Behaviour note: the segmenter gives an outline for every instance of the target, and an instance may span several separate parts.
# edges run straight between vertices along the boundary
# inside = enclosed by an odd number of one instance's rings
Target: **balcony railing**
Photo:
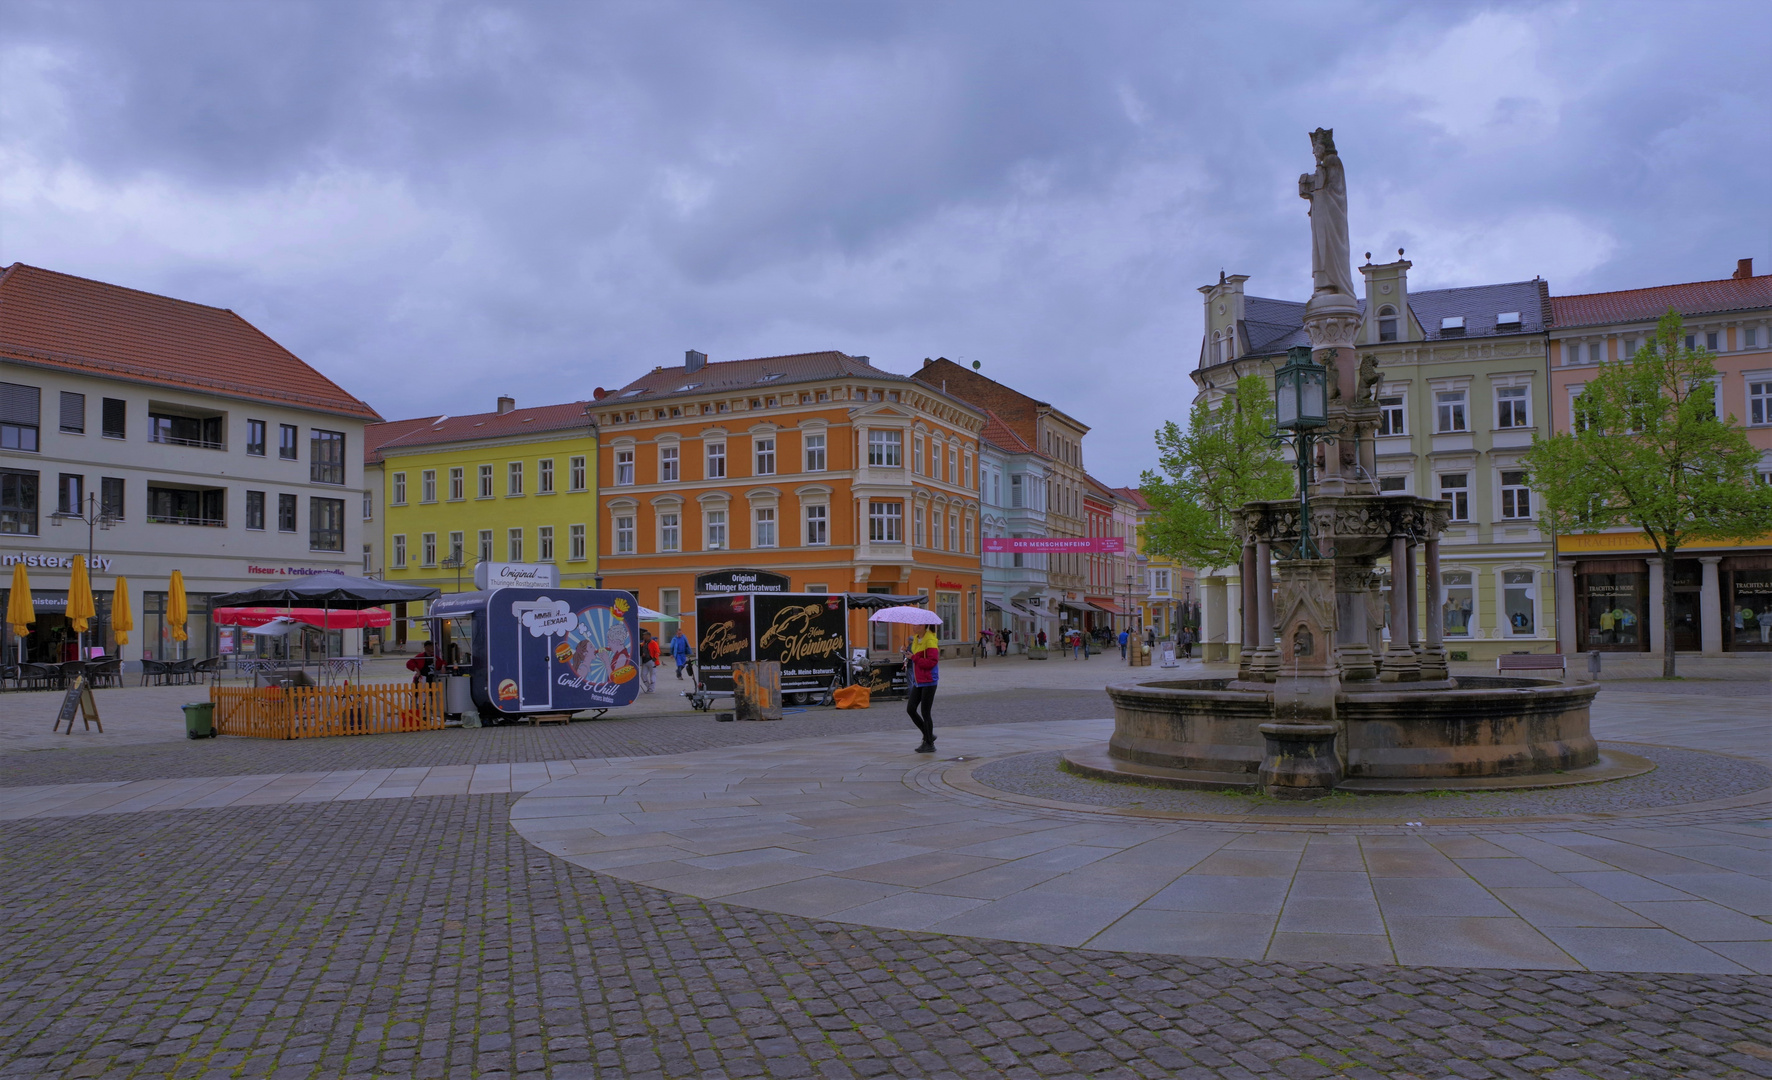
[[[226,449],[224,442],[211,440],[201,439],[184,438],[152,431],[148,441],[155,443],[184,446],[208,449],[222,450]]]
[[[156,523],[195,526],[216,527],[226,527],[226,519],[183,515],[165,514],[150,514],[146,515],[146,520],[151,523]]]

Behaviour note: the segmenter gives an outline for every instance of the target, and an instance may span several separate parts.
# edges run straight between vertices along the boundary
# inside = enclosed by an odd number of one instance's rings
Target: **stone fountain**
[[[1345,182],[1330,130],[1311,133],[1319,169],[1300,178],[1300,194],[1311,201],[1314,291],[1303,316],[1314,362],[1326,369],[1327,419],[1322,435],[1297,442],[1311,459],[1301,470],[1300,499],[1246,504],[1241,513],[1245,646],[1236,678],[1132,683],[1108,688],[1115,708],[1115,733],[1108,745],[1066,754],[1066,769],[1103,778],[1204,787],[1257,787],[1278,797],[1311,798],[1334,791],[1523,786],[1531,776],[1581,780],[1580,770],[1608,772],[1589,730],[1589,708],[1598,685],[1516,678],[1449,677],[1443,641],[1439,540],[1451,508],[1442,501],[1378,493],[1373,483],[1380,375],[1374,357],[1352,363],[1361,313],[1353,291],[1347,235]],[[1378,559],[1389,557],[1391,588],[1385,605]],[[1417,596],[1417,557],[1424,561],[1425,597]],[[1425,606],[1425,641],[1415,631]]]

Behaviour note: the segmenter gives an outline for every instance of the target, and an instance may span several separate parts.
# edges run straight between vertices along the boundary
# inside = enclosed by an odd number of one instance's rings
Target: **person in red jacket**
[[[930,710],[939,680],[939,642],[933,631],[926,629],[911,642],[909,682],[907,698],[907,711],[913,723],[923,735],[923,742],[915,748],[917,753],[933,753],[935,749],[935,738]]]

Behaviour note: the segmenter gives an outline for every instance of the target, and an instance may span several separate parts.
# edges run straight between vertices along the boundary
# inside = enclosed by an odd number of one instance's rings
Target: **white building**
[[[1051,476],[1046,456],[1022,439],[987,408],[987,423],[980,437],[982,537],[1043,538],[1049,536],[1045,500]],[[1019,647],[1040,631],[1055,633],[1058,605],[1064,594],[1051,586],[1048,577],[1048,555],[1036,553],[985,553],[981,557],[987,628],[1013,630]]]
[[[74,558],[91,552],[97,613],[86,644],[129,660],[181,656],[167,634],[164,617],[171,571],[183,572],[190,612],[183,656],[202,657],[229,650],[236,643],[209,620],[210,596],[285,577],[327,570],[360,573],[365,515],[362,440],[364,423],[378,419],[374,411],[232,312],[14,263],[0,272],[0,573],[0,592],[9,587],[11,566],[22,561],[29,571],[37,620],[25,642],[29,661],[71,660],[76,646],[62,614]],[[116,577],[127,577],[135,628],[120,650],[109,622]],[[19,654],[9,630],[0,625],[0,643],[9,662]]]

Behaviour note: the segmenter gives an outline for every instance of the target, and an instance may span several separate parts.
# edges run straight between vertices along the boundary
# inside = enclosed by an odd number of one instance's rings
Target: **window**
[[[554,461],[550,457],[538,460],[538,493],[545,494],[555,493],[554,477]]]
[[[680,479],[680,454],[679,447],[674,445],[660,446],[659,476],[660,482],[672,482]]]
[[[103,398],[101,408],[102,437],[122,439],[126,437],[127,421],[127,403],[121,399]],[[263,455],[263,434],[261,421],[259,454]]]
[[[123,478],[105,477],[101,479],[100,502],[100,513],[115,520],[122,520],[125,515],[125,482]],[[262,527],[262,505],[261,507],[261,529]]]
[[[1761,381],[1757,380],[1747,383],[1749,423],[1755,425],[1772,424],[1772,381]]]
[[[538,560],[542,562],[554,562],[554,526],[539,526],[537,530],[538,548]]]
[[[246,491],[245,513],[245,528],[249,530],[260,531],[265,530],[265,518],[266,512],[265,493],[261,491],[250,491]]]
[[[950,511],[947,516],[947,551],[958,551],[958,531],[959,515],[958,511]]]
[[[293,494],[286,493],[278,495],[278,531],[285,533],[295,533],[297,529],[297,497]]]
[[[1379,478],[1378,488],[1381,493],[1402,493],[1406,491],[1406,477],[1397,476]]]
[[[85,513],[84,478],[83,474],[70,474],[64,473],[59,475],[58,490],[58,515],[80,515]]]
[[[1441,474],[1440,479],[1440,499],[1452,503],[1449,517],[1451,521],[1469,521],[1469,493],[1467,472],[1455,474]]]
[[[920,475],[924,473],[924,438],[919,434],[913,438],[912,447],[912,471]]]
[[[421,535],[421,565],[427,567],[435,567],[437,559],[437,546],[435,533],[428,532]]]
[[[956,592],[936,592],[935,612],[942,619],[938,633],[941,640],[948,641],[957,640],[961,637],[960,616],[960,594]]]
[[[1379,423],[1377,434],[1381,436],[1401,436],[1407,434],[1405,400],[1401,395],[1378,398],[1380,410]]]
[[[436,473],[435,469],[427,469],[422,471],[421,478],[421,501],[425,503],[435,503],[437,494]]]
[[[1497,428],[1518,428],[1530,426],[1528,407],[1528,388],[1521,386],[1506,386],[1496,388],[1497,420]]]
[[[524,531],[522,527],[508,528],[507,535],[507,562],[522,562],[524,557]]]
[[[1526,485],[1527,473],[1523,471],[1504,471],[1500,474],[1501,484],[1501,516],[1505,519],[1525,519],[1531,517],[1530,502],[1530,492]]]
[[[1752,349],[1758,347],[1758,327],[1745,327],[1740,330],[1741,340],[1741,347],[1744,349]]]
[[[896,467],[902,466],[902,432],[895,430],[884,430],[870,429],[868,437],[868,462],[869,466]]]
[[[914,508],[913,520],[914,534],[914,546],[927,547],[925,524],[925,510],[923,506],[919,505]]]
[[[149,442],[209,449],[224,449],[223,417],[219,415],[197,417],[154,411],[149,412]]]
[[[402,534],[394,534],[391,538],[392,545],[390,559],[391,565],[395,568],[404,568],[407,562],[406,553],[406,536]]]
[[[35,452],[39,450],[40,391],[38,387],[0,382],[0,450],[13,450]]]
[[[675,617],[681,613],[680,590],[676,588],[661,588],[659,593],[660,601],[659,611],[663,614]]]
[[[221,488],[205,489],[149,485],[147,492],[147,521],[155,523],[210,527],[225,527],[226,490]]]
[[[1462,390],[1436,392],[1438,432],[1462,432],[1467,430],[1465,414],[1466,400],[1466,391]]]
[[[820,432],[806,434],[803,439],[804,445],[805,470],[810,472],[825,471],[827,467],[826,462],[826,435]]]
[[[344,551],[344,501],[339,499],[312,497],[310,501],[310,549],[318,551]]]
[[[572,456],[569,461],[569,490],[573,492],[581,492],[586,490],[587,471],[586,466],[586,458],[582,456]]]
[[[974,552],[974,521],[970,514],[965,517],[964,530],[964,552],[969,554]]]
[[[1503,598],[1502,611],[1508,633],[1518,636],[1531,636],[1536,634],[1536,605],[1535,572],[1528,570],[1503,571]]]
[[[903,543],[902,521],[903,511],[902,503],[894,502],[869,501],[869,538],[871,542],[886,543]]]
[[[634,515],[616,515],[614,519],[614,553],[620,555],[634,554],[636,550],[635,519]]]
[[[252,419],[247,420],[247,434],[245,451],[247,455],[263,457],[267,452],[267,426],[265,421]]]
[[[755,475],[773,475],[776,471],[776,440],[772,437],[756,437],[754,441]]]
[[[709,509],[704,512],[705,541],[704,546],[706,550],[721,550],[728,547],[727,523],[727,512],[722,509]]]
[[[508,463],[507,487],[507,496],[522,496],[524,492],[524,462],[517,461]]]
[[[280,435],[279,456],[281,460],[298,460],[298,441],[299,433],[296,425],[282,424],[280,428]]]
[[[369,521],[373,519],[373,494],[371,490],[365,489],[362,493],[362,516],[364,521]]]
[[[681,521],[679,512],[663,512],[658,515],[659,527],[659,551],[664,552],[675,552],[681,550]]]
[[[805,544],[810,545],[825,545],[829,543],[827,506],[822,505],[808,505],[804,507],[805,523]]]
[[[1011,499],[1010,504],[1012,508],[1022,508],[1025,504],[1024,476],[1020,474],[1010,476]]]
[[[1170,571],[1166,569],[1151,569],[1151,591],[1159,593],[1167,593],[1170,588]]]
[[[957,484],[959,480],[958,473],[958,449],[950,445],[946,457],[946,479],[949,484]]]
[[[1444,634],[1449,637],[1469,637],[1472,633],[1474,610],[1474,591],[1472,574],[1467,571],[1447,571],[1442,574],[1444,589]]]
[[[582,524],[574,524],[569,526],[569,561],[584,561],[587,556],[587,539],[586,526]]]
[[[1705,335],[1705,347],[1708,351],[1715,352],[1719,350],[1720,340],[1720,336],[1718,332],[1707,332]]]
[[[943,524],[945,516],[944,511],[934,508],[930,512],[931,536],[931,548],[940,549],[943,543]]]
[[[407,503],[406,490],[406,475],[402,470],[392,473],[391,484],[392,489],[391,496],[391,505],[398,506],[403,506]]]
[[[1461,316],[1446,316],[1441,319],[1441,336],[1458,336],[1465,333],[1465,318]]]
[[[447,559],[450,565],[460,568],[465,562],[465,553],[464,532],[454,531],[449,534]]]
[[[489,499],[493,497],[494,467],[490,464],[483,464],[478,467],[478,498]]]
[[[372,561],[373,550],[373,546],[369,544],[364,544],[362,550],[362,573],[365,577],[372,573],[373,569]]]
[[[38,531],[38,473],[0,469],[0,534],[13,535],[36,535]]]
[[[1621,348],[1621,356],[1626,359],[1633,358],[1639,350],[1639,339],[1632,337],[1622,339]]]
[[[758,507],[753,509],[753,547],[777,547],[777,520],[775,507]]]
[[[449,491],[448,496],[451,501],[462,501],[465,497],[465,472],[463,467],[450,467],[449,472]]]
[[[962,467],[961,478],[962,485],[970,489],[974,487],[973,480],[973,459],[971,453],[967,452],[964,456]]]
[[[711,441],[705,444],[705,478],[710,479],[724,478],[726,474],[726,444],[722,441]]]
[[[310,470],[310,482],[341,485],[345,483],[345,433],[313,429],[311,433],[310,448],[311,455]],[[434,501],[434,479],[433,475],[432,499],[426,501]]]
[[[929,476],[939,479],[942,473],[941,460],[941,445],[932,438],[930,441]]]
[[[632,486],[635,482],[635,451],[631,449],[618,449],[615,454],[615,474],[614,481],[616,486]]]
[[[492,530],[480,530],[478,534],[478,562],[491,562],[494,557],[493,547],[494,543],[494,535]]]
[[[86,429],[85,408],[85,395],[81,393],[63,391],[60,393],[59,428],[60,432],[84,434]]]

